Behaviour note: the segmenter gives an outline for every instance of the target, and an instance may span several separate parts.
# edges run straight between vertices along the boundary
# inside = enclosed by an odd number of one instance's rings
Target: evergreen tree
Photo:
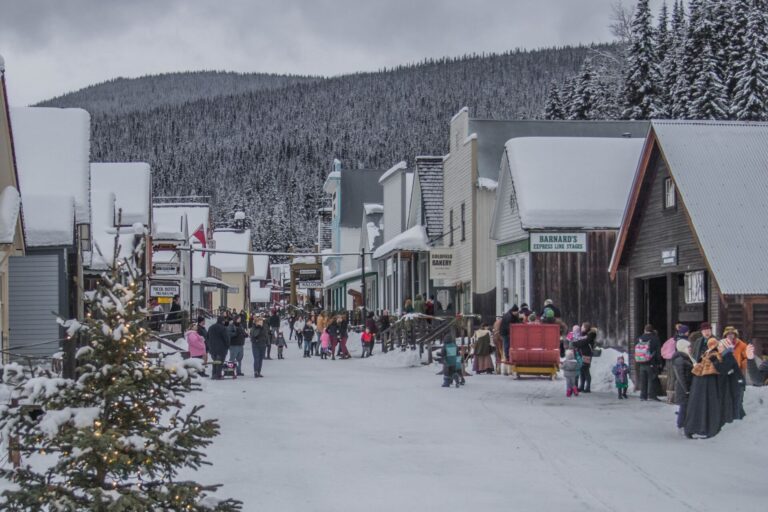
[[[768,16],[765,12],[765,2],[760,0],[753,0],[749,10],[745,34],[744,52],[735,62],[736,73],[735,78],[734,97],[731,109],[732,118],[743,120],[762,121],[768,121]]]
[[[573,114],[573,106],[574,102],[577,78],[576,76],[572,76],[565,79],[560,93],[564,116],[565,119],[571,119],[571,115]]]
[[[557,82],[554,79],[550,84],[543,115],[544,119],[551,120],[560,120],[565,118],[560,92]]]
[[[661,64],[662,90],[666,113],[670,118],[680,118],[685,111],[686,107],[680,100],[680,96],[687,97],[678,88],[678,84],[682,83],[680,75],[685,73],[681,66],[682,62],[685,44],[685,34],[686,28],[684,7],[681,0],[677,0],[673,7],[671,18],[669,34],[669,46],[665,58]]]
[[[575,83],[569,111],[569,119],[574,120],[586,120],[593,119],[594,111],[596,104],[596,92],[594,86],[594,72],[591,59],[586,57],[580,71]]]
[[[728,118],[729,113],[727,109],[726,89],[722,79],[718,61],[711,44],[707,41],[704,46],[701,56],[701,64],[700,73],[696,78],[693,84],[691,94],[692,98],[689,106],[688,117],[692,119],[719,120]]]
[[[626,119],[648,119],[655,114],[653,106],[657,104],[658,86],[658,80],[657,58],[655,54],[653,32],[651,24],[651,14],[648,0],[639,0],[632,23],[632,36],[627,55],[627,67],[624,85],[624,109],[621,116]]]
[[[196,510],[232,511],[241,509],[235,500],[217,500],[207,493],[217,487],[205,487],[195,481],[178,479],[181,470],[195,470],[207,463],[203,450],[219,432],[215,420],[204,420],[198,415],[202,406],[184,407],[183,396],[200,387],[195,381],[200,362],[191,360],[174,363],[168,360],[164,366],[150,363],[147,353],[148,332],[144,326],[144,277],[137,269],[136,261],[143,253],[144,242],[137,244],[132,257],[103,275],[97,289],[88,300],[89,315],[82,325],[76,321],[59,322],[68,328],[69,336],[82,335],[87,342],[77,353],[79,375],[76,380],[50,377],[41,371],[27,371],[18,366],[6,366],[5,382],[14,384],[14,394],[22,406],[0,410],[0,426],[6,436],[15,436],[11,449],[17,449],[26,460],[35,455],[36,464],[0,470],[0,475],[18,486],[2,492],[2,510],[42,510],[81,511]],[[29,414],[35,408],[42,413]]]
[[[670,117],[671,94],[670,81],[671,83],[670,75],[674,74],[674,69],[668,66],[673,59],[669,56],[674,56],[676,47],[675,49],[673,42],[675,35],[668,26],[669,20],[667,5],[665,0],[660,10],[657,27],[655,32],[656,50],[656,67],[658,71],[658,91],[653,104],[651,117],[656,118],[666,118]]]

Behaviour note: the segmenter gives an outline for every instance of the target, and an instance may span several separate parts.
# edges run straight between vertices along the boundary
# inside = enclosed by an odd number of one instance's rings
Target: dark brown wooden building
[[[540,315],[545,299],[552,299],[568,325],[589,321],[598,328],[598,338],[604,345],[627,346],[627,334],[625,281],[611,281],[608,270],[622,217],[644,142],[644,138],[602,137],[522,137],[508,140],[502,162],[496,209],[492,220],[491,238],[497,241],[497,301],[499,314],[515,304],[526,303]]]
[[[638,337],[646,323],[653,324],[662,339],[672,336],[675,322],[685,323],[695,331],[703,321],[711,322],[717,335],[727,324],[738,328],[743,339],[753,341],[768,354],[768,174],[768,123],[653,121],[634,181],[610,267],[611,277],[628,295],[627,321],[631,341]]]

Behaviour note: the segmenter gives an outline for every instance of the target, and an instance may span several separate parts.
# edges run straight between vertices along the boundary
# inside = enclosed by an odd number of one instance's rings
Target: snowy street
[[[768,392],[750,387],[745,400],[747,419],[726,426],[715,439],[692,441],[679,437],[674,426],[676,407],[663,403],[617,400],[613,392],[603,391],[566,399],[563,381],[532,380],[516,381],[511,377],[483,375],[468,377],[466,387],[442,389],[437,367],[412,367],[414,352],[375,353],[373,358],[329,361],[303,359],[294,342],[286,350],[286,360],[265,361],[263,380],[252,378],[250,349],[246,343],[245,376],[233,381],[204,381],[204,392],[192,396],[207,405],[203,415],[219,417],[222,430],[208,454],[213,465],[196,473],[198,482],[225,484],[219,494],[243,500],[245,511],[267,510],[342,511],[473,510],[587,510],[603,511],[752,510],[765,499],[765,447],[761,443],[768,412]],[[349,344],[359,358],[359,344],[354,340]]]

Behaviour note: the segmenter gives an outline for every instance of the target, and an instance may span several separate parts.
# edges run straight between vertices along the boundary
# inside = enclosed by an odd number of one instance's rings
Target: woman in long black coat
[[[745,412],[743,408],[744,379],[733,353],[733,346],[728,346],[729,342],[721,341],[719,347],[721,351],[721,362],[715,364],[719,374],[719,387],[722,416],[722,424],[730,423],[734,420],[740,420],[745,416]]]
[[[684,432],[687,437],[699,436],[706,437],[712,437],[719,433],[722,426],[722,417],[720,387],[720,376],[717,372],[711,373],[707,369],[702,376],[694,375],[688,402],[684,427]],[[713,368],[715,363],[719,364],[721,360],[717,347],[717,341],[713,339],[708,342],[708,349],[702,357],[700,362],[709,369]]]
[[[677,426],[680,431],[684,431],[687,410],[692,381],[692,375],[693,361],[690,352],[690,344],[688,340],[681,339],[676,342],[676,352],[670,361],[673,374],[675,375],[675,383],[674,402],[679,406],[677,418]]]

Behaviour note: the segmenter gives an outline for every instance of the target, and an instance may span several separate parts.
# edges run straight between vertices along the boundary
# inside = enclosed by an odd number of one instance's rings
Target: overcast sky
[[[118,76],[131,77],[172,71],[213,70],[331,75],[370,70],[417,61],[427,57],[454,56],[474,52],[496,52],[510,49],[609,41],[610,0],[249,0],[0,0],[0,53],[5,59],[10,103],[16,105],[29,104]]]

